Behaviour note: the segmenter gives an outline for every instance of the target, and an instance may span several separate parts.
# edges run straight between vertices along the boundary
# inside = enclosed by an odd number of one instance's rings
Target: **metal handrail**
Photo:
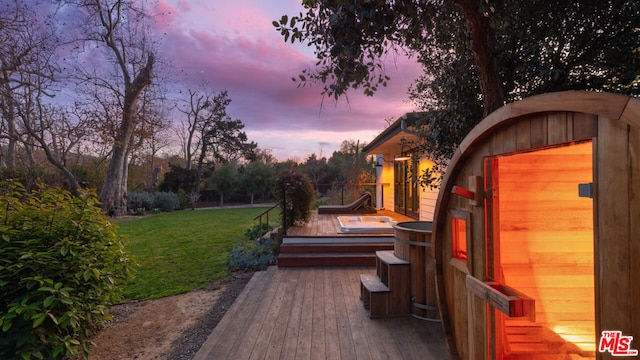
[[[260,214],[253,219],[254,220],[259,219],[259,227],[260,241],[262,241],[263,240],[262,225],[263,224],[262,219],[263,216],[266,215],[266,226],[268,230],[269,228],[269,212],[275,208],[279,206],[279,204],[276,204],[271,207]]]

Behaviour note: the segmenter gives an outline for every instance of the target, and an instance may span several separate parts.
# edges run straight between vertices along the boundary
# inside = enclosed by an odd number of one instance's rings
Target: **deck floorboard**
[[[266,271],[256,273],[233,305],[211,334],[194,358],[198,360],[209,359],[351,359],[446,359],[448,355],[440,324],[408,317],[370,319],[359,298],[359,274],[375,272],[373,268],[331,268],[327,267],[283,268],[271,267]]]
[[[393,236],[393,233],[362,234],[354,233],[341,233],[338,225],[337,218],[338,214],[318,214],[317,211],[312,211],[310,218],[304,225],[294,226],[287,229],[287,237],[346,237],[369,236]],[[386,210],[378,210],[376,214],[371,214],[378,216],[387,216],[398,222],[405,221],[413,221],[415,220],[401,214]]]

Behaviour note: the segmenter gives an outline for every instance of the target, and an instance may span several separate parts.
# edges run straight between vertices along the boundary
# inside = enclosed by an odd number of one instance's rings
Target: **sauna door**
[[[579,184],[590,184],[593,176],[592,143],[587,142],[522,153],[511,154],[487,158],[485,163],[487,200],[487,279],[508,286],[534,299],[536,311],[524,317],[510,317],[488,306],[488,343],[489,359],[534,359],[563,354],[577,358],[595,358],[594,252],[593,213],[593,199],[579,196]]]

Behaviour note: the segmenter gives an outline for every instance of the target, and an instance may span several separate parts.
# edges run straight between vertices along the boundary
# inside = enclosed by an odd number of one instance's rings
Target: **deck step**
[[[375,266],[376,252],[380,251],[393,249],[393,244],[373,243],[339,244],[310,243],[306,244],[282,244],[280,247],[280,253],[278,259],[278,267],[332,266]]]
[[[370,253],[375,255],[375,252],[380,251],[393,249],[393,243],[387,244],[372,243],[352,244],[334,244],[312,243],[310,244],[283,244],[280,248],[280,253],[355,253],[359,252],[362,253]]]
[[[408,265],[411,263],[403,259],[399,258],[398,258],[392,250],[386,250],[382,251],[377,251],[376,254],[380,261],[388,265]]]
[[[364,308],[368,311],[369,317],[373,318],[388,315],[389,311],[389,306],[391,291],[380,279],[376,274],[360,274],[361,294],[361,298]]]
[[[389,292],[390,290],[388,286],[383,283],[377,275],[373,274],[361,274],[360,277],[361,282],[361,286],[369,292]]]
[[[278,258],[278,267],[306,267],[323,266],[327,267],[358,266],[375,266],[375,256],[371,253],[357,253],[352,252],[348,253],[281,253]]]

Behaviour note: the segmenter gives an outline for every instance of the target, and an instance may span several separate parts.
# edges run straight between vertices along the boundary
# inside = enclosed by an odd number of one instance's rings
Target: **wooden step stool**
[[[363,302],[364,308],[368,310],[370,318],[377,317],[395,315],[407,315],[410,311],[410,263],[395,256],[393,251],[376,251],[376,274],[363,274],[360,276],[361,288],[361,298]]]

